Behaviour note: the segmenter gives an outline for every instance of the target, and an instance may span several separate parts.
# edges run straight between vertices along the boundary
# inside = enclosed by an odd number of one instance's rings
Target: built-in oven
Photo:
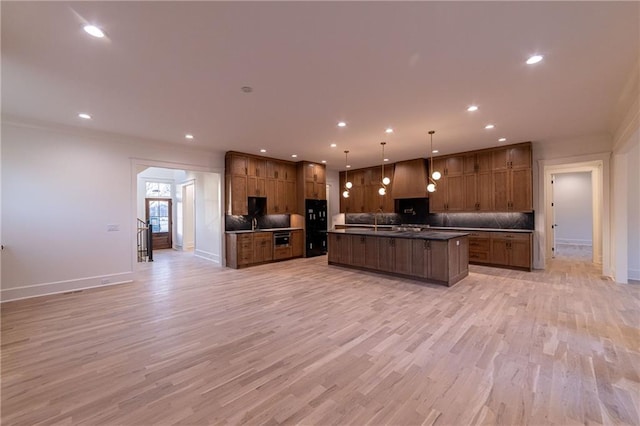
[[[274,247],[276,248],[285,247],[290,247],[291,232],[287,231],[286,232],[282,231],[280,232],[274,232],[273,240],[274,242]]]

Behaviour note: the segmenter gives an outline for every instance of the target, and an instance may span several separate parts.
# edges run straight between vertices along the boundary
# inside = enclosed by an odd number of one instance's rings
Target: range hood
[[[422,158],[399,162],[395,163],[394,176],[392,184],[393,199],[420,198],[428,198],[428,193],[426,189],[427,183],[427,168],[426,161]]]

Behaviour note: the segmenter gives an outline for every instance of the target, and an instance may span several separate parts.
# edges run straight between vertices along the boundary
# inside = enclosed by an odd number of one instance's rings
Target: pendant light
[[[343,198],[349,198],[349,191],[352,187],[352,183],[348,179],[348,166],[349,168],[348,161],[348,155],[349,151],[345,149],[344,154],[345,152],[345,188],[342,194]]]
[[[430,135],[431,144],[430,153],[430,170],[431,174],[429,177],[429,181],[427,185],[427,192],[435,192],[436,188],[436,181],[441,178],[441,172],[434,170],[433,163],[433,135],[436,131],[432,130],[427,133]]]
[[[384,141],[380,143],[382,147],[381,180],[381,186],[378,191],[381,196],[384,196],[386,193],[386,186],[390,184],[391,181],[390,178],[386,177],[384,173],[384,150],[386,143]]]

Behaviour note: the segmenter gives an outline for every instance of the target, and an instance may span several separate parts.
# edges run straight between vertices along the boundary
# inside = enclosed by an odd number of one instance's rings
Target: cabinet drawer
[[[530,237],[531,234],[527,233],[518,233],[498,232],[492,232],[492,238],[497,239],[505,239],[513,241],[515,240],[522,241],[528,241]]]
[[[274,249],[274,254],[273,256],[274,260],[288,259],[292,257],[292,247],[278,247]]]
[[[488,253],[490,250],[490,239],[488,238],[469,238],[469,249],[471,253],[471,251],[478,252],[484,252]]]
[[[470,249],[469,254],[469,261],[472,262],[478,262],[489,263],[489,252],[483,252],[471,251]]]

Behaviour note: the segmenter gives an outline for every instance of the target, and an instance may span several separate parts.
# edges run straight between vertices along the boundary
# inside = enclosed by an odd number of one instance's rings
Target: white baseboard
[[[203,250],[195,249],[194,252],[195,256],[214,262],[216,264],[220,265],[220,257],[218,254],[207,252]]]
[[[133,281],[133,271],[113,274],[54,282],[4,289],[0,290],[0,302],[4,302],[48,295],[99,287],[128,283]]]
[[[640,280],[640,269],[629,269],[628,272],[628,279],[636,280]]]
[[[578,239],[566,239],[556,238],[556,244],[567,244],[585,246],[592,246],[592,240]]]

